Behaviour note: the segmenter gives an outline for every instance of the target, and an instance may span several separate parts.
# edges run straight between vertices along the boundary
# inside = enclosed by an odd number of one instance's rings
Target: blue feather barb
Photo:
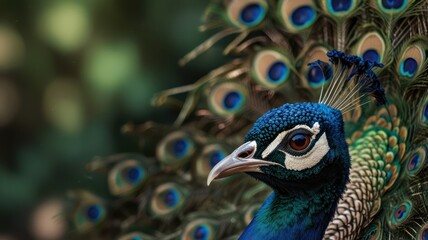
[[[377,76],[372,69],[377,67],[382,68],[384,65],[375,61],[365,60],[361,57],[353,55],[349,55],[337,50],[333,50],[327,53],[329,60],[335,67],[336,71],[347,72],[348,75],[344,82],[340,79],[334,79],[331,81],[338,81],[342,82],[342,89],[335,89],[342,91],[347,87],[349,81],[352,80],[359,88],[360,95],[370,95],[376,99],[378,105],[383,105],[387,102],[384,89]],[[318,60],[307,65],[312,66],[319,66],[323,72],[325,76],[332,76],[332,71],[328,63]],[[338,76],[347,76],[341,74]]]

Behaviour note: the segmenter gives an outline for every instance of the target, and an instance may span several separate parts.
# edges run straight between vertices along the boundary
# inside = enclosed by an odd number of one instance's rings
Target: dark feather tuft
[[[375,61],[365,60],[361,57],[353,55],[346,54],[342,52],[335,49],[327,53],[330,62],[334,65],[341,71],[348,71],[349,74],[343,87],[346,87],[348,81],[353,80],[355,84],[360,85],[360,95],[370,95],[374,97],[379,105],[383,105],[387,103],[384,89],[377,76],[372,69],[377,67],[382,68],[384,65]],[[309,63],[309,66],[313,66],[315,64],[320,66],[323,71],[325,76],[331,76],[331,69],[327,68],[328,64],[319,60],[315,62]]]
[[[382,68],[384,65],[375,61],[365,60],[361,57],[358,56],[345,54],[345,53],[334,49],[326,54],[332,63],[336,65],[340,62],[340,63],[348,68],[353,69],[347,79],[348,81],[352,79],[359,85],[361,86],[360,93],[361,95],[365,94],[369,94],[374,97],[379,105],[383,105],[387,103],[384,90],[377,76],[372,69],[376,67]]]

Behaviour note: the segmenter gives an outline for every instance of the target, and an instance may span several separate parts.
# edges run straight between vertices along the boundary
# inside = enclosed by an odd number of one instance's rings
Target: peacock
[[[68,191],[67,216],[73,227],[69,238],[134,240],[167,239],[200,240],[233,239],[428,239],[428,0],[211,0],[199,30],[213,32],[212,36],[178,61],[183,66],[220,42],[226,42],[223,53],[232,59],[191,84],[155,93],[152,104],[178,107],[180,112],[173,124],[167,125],[150,121],[139,124],[125,124],[122,132],[139,137],[142,151],[96,158],[87,164],[87,170],[104,176],[111,196],[101,196],[87,188]]]

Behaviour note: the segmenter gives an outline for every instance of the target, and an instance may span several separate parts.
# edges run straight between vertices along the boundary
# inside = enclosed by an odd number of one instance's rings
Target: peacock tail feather
[[[104,174],[111,196],[105,200],[87,191],[72,192],[69,216],[76,230],[72,235],[85,236],[95,239],[236,239],[255,216],[262,203],[272,191],[270,187],[246,177],[236,175],[216,181],[208,189],[206,182],[213,167],[240,145],[258,118],[267,111],[287,103],[314,102],[327,105],[340,111],[344,121],[346,140],[351,160],[349,180],[324,234],[325,239],[428,239],[428,0],[299,0],[212,0],[204,14],[204,21],[199,30],[213,32],[213,36],[183,57],[179,62],[183,66],[227,36],[234,36],[224,49],[224,53],[236,58],[213,70],[192,84],[157,93],[152,100],[154,105],[179,105],[182,110],[171,127],[148,121],[139,125],[127,124],[121,130],[140,137],[143,153],[129,153],[95,159],[86,166],[88,170]],[[186,95],[183,102],[177,95]]]

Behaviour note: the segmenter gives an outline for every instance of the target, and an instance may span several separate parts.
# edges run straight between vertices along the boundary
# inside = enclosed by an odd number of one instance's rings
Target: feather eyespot
[[[206,239],[209,234],[209,228],[205,225],[198,225],[194,230],[192,235],[194,239]]]
[[[235,91],[231,91],[225,94],[223,101],[223,106],[227,109],[231,109],[231,110],[235,109],[239,107],[241,102],[242,96],[239,92]]]
[[[309,146],[310,142],[310,136],[305,134],[297,134],[290,138],[289,143],[290,147],[294,150],[299,151],[301,151],[305,149]]]
[[[385,13],[398,13],[402,11],[406,8],[407,8],[409,4],[409,0],[377,0],[378,5],[381,11]]]
[[[147,178],[147,171],[141,163],[134,159],[130,159],[115,165],[109,173],[109,188],[111,193],[115,195],[124,195],[129,194],[135,191],[141,187],[144,183]]]
[[[376,49],[369,48],[371,49],[368,49],[364,52],[362,56],[364,60],[369,60],[375,62],[380,62],[380,56]]]
[[[293,23],[298,26],[303,26],[314,19],[316,15],[316,14],[313,8],[309,6],[304,6],[297,8],[293,13],[291,17]]]
[[[299,32],[309,28],[313,25],[317,18],[317,13],[315,9],[315,6],[313,2],[309,0],[294,1],[288,0],[283,0],[279,2],[277,7],[278,15],[280,21],[287,30],[291,32]]]
[[[100,203],[88,203],[90,204],[80,206],[76,212],[75,216],[74,217],[74,222],[77,229],[81,232],[86,232],[103,221],[106,216],[106,212],[104,206]]]
[[[351,0],[344,1],[332,0],[333,1],[329,1],[331,5],[332,9],[334,9],[336,11],[348,11],[352,6],[353,1]]]
[[[162,198],[164,202],[167,207],[173,207],[178,203],[179,199],[179,195],[177,191],[173,189],[172,190],[168,190],[162,194]]]
[[[249,28],[257,26],[263,21],[266,15],[268,8],[268,6],[266,2],[262,0],[236,0],[231,2],[228,6],[228,10],[227,12],[229,20],[236,26],[242,28]]]
[[[407,164],[406,167],[408,174],[413,177],[417,175],[423,168],[425,166],[426,156],[427,156],[426,151],[427,151],[425,147],[419,147],[415,152],[409,159]]]
[[[189,160],[193,155],[195,151],[195,147],[196,143],[195,142],[190,135],[185,132],[181,131],[174,131],[167,135],[158,145],[156,151],[157,158],[160,162],[166,166],[176,166],[174,167],[180,166]]]
[[[86,210],[87,219],[92,222],[96,223],[100,221],[100,218],[101,220],[104,213],[104,209],[101,206],[96,204],[91,204],[93,205],[88,206]]]
[[[291,65],[292,67],[291,59],[284,53],[271,49],[261,50],[256,54],[252,63],[252,72],[253,80],[264,87],[268,89],[276,89],[283,86],[287,81],[291,74],[292,70]]]
[[[405,76],[412,77],[414,76],[417,70],[418,66],[418,65],[415,59],[410,57],[409,57],[402,62],[400,66],[400,73]]]
[[[382,62],[386,62],[385,56],[385,52],[387,44],[386,43],[383,37],[380,33],[375,31],[371,31],[371,32],[366,33],[361,39],[358,44],[357,44],[355,53],[359,56],[361,57],[365,60],[367,60],[380,63]]]
[[[335,16],[345,16],[349,13],[354,9],[356,5],[356,1],[350,0],[328,0],[324,2],[327,7],[328,13],[329,13]]]
[[[173,142],[172,147],[172,151],[176,157],[180,158],[186,155],[187,152],[189,147],[189,143],[188,139],[177,139],[177,140]]]
[[[408,47],[405,50],[401,55],[401,57],[398,61],[397,66],[397,72],[403,77],[411,79],[415,78],[421,71],[423,69],[424,63],[426,60],[426,54],[423,45],[418,38],[415,43],[412,44]]]
[[[127,174],[128,180],[133,183],[136,183],[140,181],[140,179],[142,179],[144,175],[143,170],[139,167],[133,167],[129,169],[128,168]]]
[[[263,18],[265,13],[265,9],[259,4],[252,3],[254,4],[250,4],[243,8],[240,14],[240,21],[245,24],[250,26],[259,23]]]
[[[178,184],[169,182],[170,183],[165,183],[160,185],[156,188],[152,197],[149,210],[154,217],[160,217],[169,215],[171,216],[180,211],[184,205],[186,200],[187,192],[183,187]]]
[[[220,116],[227,117],[240,113],[244,110],[247,103],[249,99],[249,93],[247,87],[242,84],[234,82],[228,82],[224,81],[217,84],[211,88],[209,93],[207,93],[208,99],[208,107],[216,114]]]
[[[390,226],[392,227],[396,227],[402,224],[408,219],[411,214],[412,210],[412,202],[409,200],[407,200],[402,203],[395,208],[391,215],[391,219],[389,221]]]
[[[92,229],[99,224],[103,222],[107,215],[106,207],[105,206],[101,199],[89,192],[85,191],[72,191],[70,197],[70,198],[74,199],[76,205],[74,207],[72,215],[72,220],[77,230],[82,233],[87,232]]]
[[[197,219],[193,221],[189,223],[188,223],[183,232],[181,239],[190,240],[210,240],[217,239],[217,235],[214,222],[212,220],[206,219]]]
[[[103,221],[106,215],[105,209],[103,205],[99,203],[92,203],[85,206],[82,206],[76,213],[74,221],[76,226],[79,231],[84,232]]]
[[[267,73],[267,78],[272,82],[284,81],[282,80],[287,76],[288,70],[287,66],[282,62],[281,61],[277,61],[270,66]]]

